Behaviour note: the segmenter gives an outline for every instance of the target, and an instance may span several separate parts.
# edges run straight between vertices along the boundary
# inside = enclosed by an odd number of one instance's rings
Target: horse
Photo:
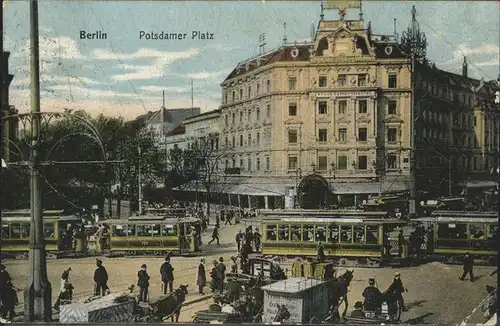
[[[347,296],[349,285],[353,278],[354,270],[347,270],[344,274],[335,279],[331,280],[331,306],[333,306],[333,310],[338,310],[343,301],[345,304],[345,308],[342,316],[345,317],[347,313],[348,305],[348,300]],[[332,315],[334,314],[332,311]]]
[[[289,319],[291,315],[289,311],[286,307],[285,305],[279,305],[278,303],[278,307],[277,305],[278,310],[273,320],[273,322],[277,322],[281,323]]]
[[[158,320],[162,320],[166,318],[171,317],[171,321],[178,323],[179,318],[182,306],[188,292],[187,287],[188,289],[189,284],[185,285],[180,285],[175,291],[153,303],[150,306],[153,312],[153,316]],[[175,316],[175,321],[173,320]]]

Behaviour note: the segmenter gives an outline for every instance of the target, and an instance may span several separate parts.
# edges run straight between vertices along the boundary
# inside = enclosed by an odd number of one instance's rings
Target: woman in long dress
[[[54,306],[54,309],[58,311],[61,304],[61,303],[66,304],[72,303],[73,286],[71,281],[70,276],[71,267],[70,267],[62,273],[61,278],[60,289],[60,293],[58,298]]]

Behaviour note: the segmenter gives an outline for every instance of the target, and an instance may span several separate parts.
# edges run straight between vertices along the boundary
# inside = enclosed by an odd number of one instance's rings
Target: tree
[[[225,184],[225,176],[222,167],[222,161],[228,156],[229,152],[227,148],[219,148],[219,134],[209,134],[207,138],[203,137],[194,141],[190,149],[186,151],[185,157],[191,166],[187,166],[187,171],[190,171],[206,192],[207,214],[210,214],[210,202],[213,194],[223,192]]]

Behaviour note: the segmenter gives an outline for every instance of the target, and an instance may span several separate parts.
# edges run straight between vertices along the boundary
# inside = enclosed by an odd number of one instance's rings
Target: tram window
[[[301,241],[301,226],[299,225],[292,225],[291,228],[291,235],[292,241]]]
[[[289,241],[289,233],[290,235],[289,229],[289,225],[279,225],[278,240],[281,241]]]
[[[316,226],[316,241],[319,242],[325,242],[326,240],[326,228],[322,226]]]
[[[360,225],[355,225],[354,228],[354,234],[353,241],[356,243],[365,243],[365,237],[364,230],[364,226]]]
[[[160,225],[156,224],[155,224],[153,225],[152,226],[152,234],[154,237],[158,237],[161,236],[161,229]]]
[[[4,239],[8,239],[9,237],[9,225],[7,224],[2,224],[1,231],[1,238]]]
[[[496,240],[497,238],[498,226],[496,225],[488,225],[488,239],[491,240]]]
[[[312,242],[314,241],[314,226],[312,225],[304,225],[303,228],[303,241],[307,241]]]
[[[136,235],[135,231],[136,233],[136,228],[135,224],[128,224],[126,230],[126,234],[129,236],[134,236]]]
[[[470,223],[469,228],[470,239],[484,240],[485,234],[484,229],[484,225],[482,224],[471,224]]]
[[[125,237],[127,236],[126,227],[123,225],[113,225],[112,228],[112,236],[115,237]]]
[[[328,242],[334,243],[338,243],[339,241],[339,226],[335,225],[330,225],[328,228]]]
[[[341,226],[341,242],[344,243],[352,243],[352,226]]]
[[[21,237],[21,225],[18,223],[14,223],[10,224],[10,233],[11,239],[20,239]]]
[[[367,225],[369,226],[366,226],[366,243],[369,244],[377,244],[378,242],[378,226],[371,225]]]
[[[276,241],[277,237],[276,233],[277,229],[277,226],[275,225],[266,225],[266,239],[269,241]]]
[[[139,236],[151,236],[151,226],[149,225],[137,225],[136,228],[136,235]]]
[[[447,239],[467,239],[467,225],[465,224],[459,224],[451,223],[449,224],[439,224],[438,227],[438,238]]]
[[[176,236],[177,234],[177,226],[175,225],[163,225],[163,229],[162,234],[164,236]]]

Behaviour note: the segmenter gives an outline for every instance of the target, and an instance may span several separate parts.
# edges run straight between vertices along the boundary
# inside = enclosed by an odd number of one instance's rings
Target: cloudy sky
[[[166,107],[191,107],[191,79],[194,85],[194,104],[206,111],[216,109],[220,103],[220,84],[238,62],[257,54],[259,34],[266,33],[266,51],[280,46],[283,38],[283,22],[287,24],[287,41],[304,40],[310,37],[312,25],[319,21],[320,1],[295,2],[287,1],[210,1],[203,2],[179,1],[86,1],[40,0],[39,9],[40,34],[42,110],[54,111],[66,108],[87,110],[92,114],[120,115],[129,118],[160,108],[162,100],[162,90],[166,90]],[[397,29],[400,34],[407,27],[411,17],[411,6],[416,4],[421,30],[426,33],[429,45],[428,57],[443,69],[459,72],[464,54],[468,57],[470,75],[477,78],[496,79],[499,72],[499,2],[435,1],[422,2],[370,1],[363,3],[364,20],[372,22],[374,33],[391,34],[393,30],[393,19],[397,18]],[[29,110],[29,2],[25,0],[9,0],[4,10],[5,50],[11,51],[10,70],[15,76],[11,89],[11,102],[21,111]],[[150,32],[187,33],[187,40],[139,40],[140,31]],[[101,31],[107,34],[107,40],[92,40],[80,39],[81,30],[89,32]],[[192,31],[212,33],[214,39],[191,40]],[[337,19],[336,11],[326,11],[326,19]],[[349,9],[348,19],[357,17],[357,9]]]

